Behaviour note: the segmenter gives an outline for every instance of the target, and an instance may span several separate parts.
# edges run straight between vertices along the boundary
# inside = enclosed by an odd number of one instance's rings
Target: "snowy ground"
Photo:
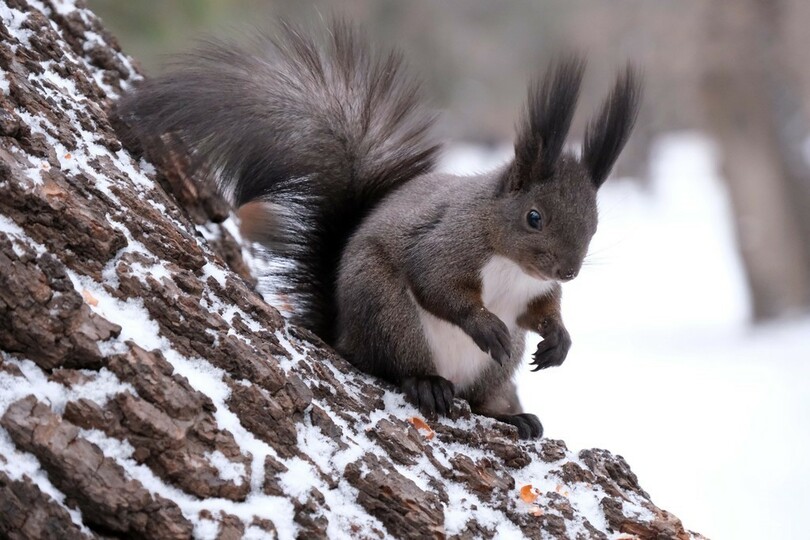
[[[655,503],[681,517],[686,525],[714,539],[806,538],[806,516],[810,510],[810,430],[806,419],[810,418],[810,320],[787,322],[762,328],[751,328],[747,323],[750,307],[739,258],[735,251],[731,217],[712,146],[700,136],[684,134],[661,139],[654,156],[651,185],[646,189],[612,179],[600,193],[600,226],[581,276],[564,288],[563,315],[575,343],[564,366],[535,375],[526,369],[518,378],[524,407],[542,417],[548,437],[565,439],[570,448],[604,447],[627,458]],[[503,158],[504,152],[487,153],[459,147],[448,155],[445,167],[456,170],[482,170]]]

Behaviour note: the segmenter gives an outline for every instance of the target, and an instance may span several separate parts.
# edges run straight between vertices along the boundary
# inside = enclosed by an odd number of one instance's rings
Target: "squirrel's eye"
[[[540,213],[536,210],[533,209],[528,212],[527,217],[527,222],[531,228],[538,229],[538,230],[542,229],[542,217]]]

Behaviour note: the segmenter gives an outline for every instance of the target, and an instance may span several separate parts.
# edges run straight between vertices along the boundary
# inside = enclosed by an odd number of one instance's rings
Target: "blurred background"
[[[521,373],[519,383],[526,408],[542,417],[549,437],[565,439],[572,448],[603,446],[626,457],[656,502],[682,518],[687,526],[714,538],[806,538],[801,522],[810,509],[810,429],[810,378],[810,5],[806,0],[613,0],[499,0],[351,0],[343,1],[279,0],[87,0],[130,54],[140,60],[147,74],[156,73],[171,53],[186,49],[202,33],[239,34],[247,26],[268,27],[279,17],[314,26],[335,13],[356,22],[381,46],[401,48],[415,72],[422,74],[434,106],[443,113],[440,128],[449,143],[443,168],[458,171],[483,170],[509,158],[512,130],[530,78],[542,71],[552,54],[572,48],[586,52],[590,61],[570,141],[576,147],[586,122],[608,91],[618,67],[629,59],[643,67],[646,77],[645,102],[634,134],[600,197],[601,224],[581,276],[565,287],[564,314],[575,343],[565,367],[539,374]]]

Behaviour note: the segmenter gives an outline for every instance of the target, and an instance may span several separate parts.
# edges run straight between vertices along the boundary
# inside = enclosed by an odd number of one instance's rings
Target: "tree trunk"
[[[644,538],[690,538],[678,519],[654,506],[623,459],[601,450],[569,451],[561,441],[518,442],[514,428],[473,414],[460,401],[458,418],[422,424],[408,422],[416,413],[390,386],[357,371],[308,332],[287,324],[254,290],[229,218],[228,208],[208,187],[194,184],[170,163],[157,169],[123,149],[106,113],[112,101],[138,77],[138,70],[82,2],[0,2],[0,138],[0,536],[15,538],[68,538],[117,536],[177,538],[301,537],[492,537],[498,532],[530,537],[601,538],[618,530]],[[540,496],[527,492],[523,501],[519,489],[531,483]]]
[[[801,119],[802,109],[791,102],[790,76],[778,48],[784,4],[781,0],[719,0],[707,4],[704,30],[705,52],[703,87],[709,127],[718,140],[722,154],[723,172],[728,184],[735,213],[739,243],[751,291],[755,319],[761,320],[807,311],[810,306],[810,174],[800,154],[802,132],[790,128]]]

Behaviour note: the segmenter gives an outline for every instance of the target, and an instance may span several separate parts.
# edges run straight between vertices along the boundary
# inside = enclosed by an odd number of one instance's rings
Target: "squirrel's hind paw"
[[[426,416],[431,417],[438,415],[448,415],[452,413],[455,394],[453,383],[440,376],[423,376],[421,377],[409,377],[402,380],[401,389],[409,401],[419,408],[420,412]]]
[[[502,422],[507,423],[516,427],[518,431],[519,438],[524,439],[530,439],[541,438],[543,434],[543,428],[542,424],[536,415],[528,413],[521,413],[523,414],[497,416],[496,419]]]

